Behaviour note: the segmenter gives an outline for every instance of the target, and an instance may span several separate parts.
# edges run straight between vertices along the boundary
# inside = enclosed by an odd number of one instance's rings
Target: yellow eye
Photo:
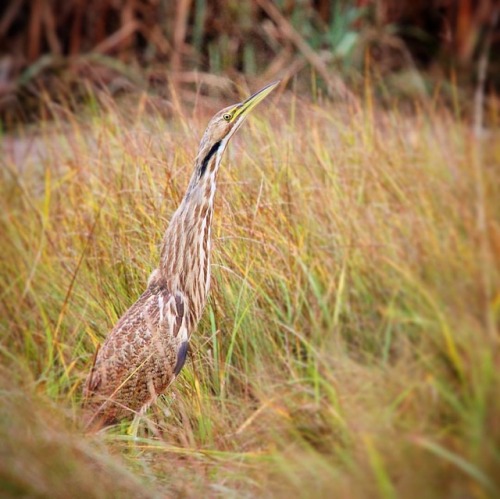
[[[223,119],[228,122],[230,121],[232,117],[231,114],[227,113],[226,112],[223,116]]]

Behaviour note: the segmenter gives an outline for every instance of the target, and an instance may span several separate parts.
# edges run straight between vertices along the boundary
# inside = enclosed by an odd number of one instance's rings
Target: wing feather
[[[122,317],[107,337],[97,353],[93,367],[87,379],[84,390],[85,404],[93,414],[92,418],[107,423],[132,415],[164,391],[181,370],[186,358],[188,334],[185,312],[187,308],[186,300],[183,294],[179,292],[173,293],[163,286],[152,284]]]

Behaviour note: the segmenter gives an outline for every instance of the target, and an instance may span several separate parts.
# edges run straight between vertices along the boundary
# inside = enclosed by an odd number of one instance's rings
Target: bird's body
[[[275,88],[277,81],[267,86],[242,103],[222,110],[212,118],[203,137],[195,163],[195,168],[186,193],[179,207],[173,216],[164,236],[159,266],[150,276],[146,290],[123,316],[109,334],[98,352],[84,388],[84,403],[87,413],[87,425],[96,428],[126,418],[132,417],[155,400],[158,395],[164,392],[179,373],[185,363],[190,335],[195,329],[205,306],[210,284],[210,235],[217,175],[222,156],[229,140],[239,127],[251,109]]]

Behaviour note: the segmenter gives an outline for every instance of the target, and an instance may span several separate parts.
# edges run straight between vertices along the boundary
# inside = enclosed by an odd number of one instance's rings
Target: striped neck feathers
[[[172,288],[185,288],[190,275],[199,271],[203,274],[207,273],[206,267],[209,263],[211,225],[217,176],[223,153],[228,141],[228,137],[209,145],[203,139],[200,145],[200,151],[196,159],[195,166],[187,191],[178,209],[174,214],[165,234],[161,251],[160,272]]]

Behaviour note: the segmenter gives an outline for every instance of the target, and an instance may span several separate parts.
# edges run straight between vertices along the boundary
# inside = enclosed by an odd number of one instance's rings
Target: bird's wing
[[[152,372],[146,374],[156,377],[153,381],[160,379],[158,388],[168,385],[180,371],[185,363],[188,347],[187,314],[186,300],[183,294],[179,292],[173,293],[164,287],[153,285],[148,288],[131,308],[124,314],[108,336],[98,353],[93,367],[87,379],[85,390],[85,398],[97,394],[110,396],[120,389],[141,370],[148,369]]]

